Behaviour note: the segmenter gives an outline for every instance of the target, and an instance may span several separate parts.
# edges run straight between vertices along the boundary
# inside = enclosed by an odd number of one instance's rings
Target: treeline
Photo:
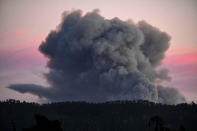
[[[71,102],[62,102],[47,104],[42,104],[22,102],[15,100],[9,100],[5,101],[0,101],[0,131],[14,131],[12,130],[20,131],[24,129],[30,128],[36,125],[36,121],[34,118],[35,114],[40,114],[46,117],[46,119],[53,120],[59,120],[61,127],[64,131],[156,131],[156,128],[154,124],[150,127],[149,122],[154,118],[159,117],[162,122],[162,126],[173,131],[179,131],[180,126],[182,130],[191,131],[197,131],[197,104],[193,103],[189,104],[170,105],[166,105],[158,104],[151,102],[139,100],[140,101],[114,101],[102,103]]]

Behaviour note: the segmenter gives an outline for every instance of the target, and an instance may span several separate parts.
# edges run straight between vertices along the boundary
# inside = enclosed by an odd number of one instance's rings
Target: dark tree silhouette
[[[186,131],[185,127],[182,125],[180,126],[178,131]]]
[[[42,130],[46,131],[50,130],[69,131],[159,131],[197,131],[196,120],[197,122],[197,104],[193,103],[192,104],[166,105],[141,100],[139,101],[111,101],[103,103],[72,102],[59,102],[47,104],[42,104],[22,102],[13,100],[9,100],[5,101],[0,101],[0,131],[21,131],[22,129],[28,131]],[[41,115],[33,115],[35,114],[43,114]],[[148,123],[149,125],[151,128],[148,127]]]
[[[163,121],[161,117],[157,116],[152,117],[149,121],[149,127],[154,127],[154,131],[186,131],[183,125],[182,125],[178,128],[177,129],[173,129],[166,127],[165,126]]]
[[[12,126],[12,130],[15,131],[16,131],[16,129],[15,124],[13,119],[11,122]]]
[[[37,114],[35,114],[35,117],[37,125],[36,125],[31,128],[24,128],[23,131],[63,131],[63,128],[62,130],[61,125],[59,121],[57,120],[48,120],[45,116]]]
[[[149,121],[149,127],[154,127],[154,131],[163,131],[163,122],[162,118],[159,117],[159,116],[156,116],[152,117]]]

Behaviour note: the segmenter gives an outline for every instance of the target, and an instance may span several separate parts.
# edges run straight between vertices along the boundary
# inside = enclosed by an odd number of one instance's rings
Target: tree
[[[59,121],[57,120],[48,120],[45,116],[38,114],[36,114],[35,117],[37,125],[36,125],[31,128],[24,128],[23,131],[46,131],[44,130],[49,131],[63,131],[63,128],[62,130],[61,125]]]

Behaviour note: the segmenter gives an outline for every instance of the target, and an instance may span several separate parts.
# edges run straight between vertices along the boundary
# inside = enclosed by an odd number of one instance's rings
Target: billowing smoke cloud
[[[169,47],[169,43],[170,37],[165,33],[143,21],[136,24],[129,21],[123,21],[117,18],[111,19],[106,19],[100,15],[97,10],[88,13],[83,16],[81,10],[76,11],[68,12],[64,12],[62,21],[56,30],[50,32],[45,41],[40,45],[39,49],[49,60],[47,66],[50,70],[45,76],[51,86],[47,88],[32,84],[19,84],[8,86],[12,89],[24,93],[28,92],[39,96],[47,98],[52,101],[84,101],[101,102],[111,100],[135,100],[139,99],[165,103],[168,104],[175,104],[185,102],[185,98],[178,91],[173,88],[168,88],[160,86],[156,86],[154,83],[158,80],[170,80],[167,69],[159,70],[155,70],[161,63],[165,52]]]

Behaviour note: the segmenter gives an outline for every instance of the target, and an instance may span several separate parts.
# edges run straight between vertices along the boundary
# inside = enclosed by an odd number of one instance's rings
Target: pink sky
[[[0,3],[0,72],[1,70],[0,79],[0,100],[11,98],[30,101],[38,101],[38,98],[30,94],[22,95],[16,92],[10,90],[4,87],[12,83],[35,83],[43,85],[47,85],[47,82],[43,78],[42,73],[46,71],[45,66],[47,61],[37,49],[39,45],[45,38],[50,31],[50,30],[55,29],[60,22],[61,18],[61,13],[65,10],[80,9],[86,12],[96,8],[100,9],[100,13],[107,18],[119,17],[119,18],[124,20],[131,19],[136,23],[140,20],[144,20],[166,32],[172,37],[171,42],[171,46],[167,53],[162,65],[161,66],[169,69],[169,73],[173,80],[170,83],[164,82],[165,85],[172,86],[176,88],[185,95],[188,101],[197,101],[197,41],[196,37],[197,31],[197,2],[194,0],[165,0],[167,1],[159,0],[140,0],[142,1],[134,0],[107,0],[109,1],[102,0],[98,1],[90,0],[66,0],[62,1],[42,0],[38,1],[22,0],[15,1],[7,0],[2,0]]]

